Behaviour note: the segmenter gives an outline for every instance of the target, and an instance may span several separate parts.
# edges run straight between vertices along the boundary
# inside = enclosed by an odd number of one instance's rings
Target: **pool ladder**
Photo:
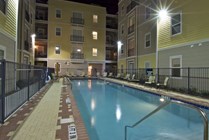
[[[165,100],[165,102],[163,103],[154,110],[148,114],[140,120],[136,122],[136,123],[131,126],[127,125],[125,127],[125,140],[127,140],[127,128],[133,128],[138,125],[145,120],[160,110],[166,106],[171,103],[176,104],[182,105],[195,110],[198,112],[199,112],[202,117],[204,121],[204,139],[202,140],[208,140],[208,121],[206,113],[202,110],[202,109],[190,104],[179,101],[173,100]]]

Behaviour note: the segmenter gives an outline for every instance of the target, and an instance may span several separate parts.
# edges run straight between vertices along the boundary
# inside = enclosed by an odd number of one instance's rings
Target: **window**
[[[151,47],[151,35],[152,34],[148,33],[146,34],[145,35],[145,48],[147,48]]]
[[[124,10],[124,4],[121,8],[121,16],[123,16]]]
[[[182,26],[182,22],[181,15],[180,13],[178,14],[176,14],[171,17],[171,29],[172,35],[180,34],[182,29],[181,30]]]
[[[78,12],[73,12],[73,18],[83,19],[82,18],[82,13]]]
[[[2,50],[0,50],[0,60],[4,59],[4,51]]]
[[[61,18],[61,10],[60,9],[56,9],[56,18]]]
[[[56,46],[55,49],[55,54],[60,54],[60,46]]]
[[[135,54],[135,46],[134,48],[135,44],[135,40],[132,38],[133,39],[129,39],[128,42],[128,57],[136,55]]]
[[[6,0],[0,0],[0,11],[4,13],[5,15],[6,11]]]
[[[98,23],[98,15],[93,15],[93,23]]]
[[[124,32],[124,25],[121,25],[121,34],[125,33]]]
[[[56,36],[61,36],[61,28],[56,28]]]
[[[98,38],[98,33],[95,31],[92,32],[93,38],[93,40],[97,40]]]
[[[82,36],[82,30],[77,29],[73,29],[73,35],[76,36]]]
[[[151,12],[151,4],[148,4],[145,8],[145,19],[146,19],[150,18]]]
[[[97,48],[93,48],[92,50],[92,54],[93,56],[97,56]]]
[[[181,71],[182,63],[182,56],[180,55],[178,56],[171,56],[170,58],[170,62],[171,72],[170,70],[172,77],[181,77],[182,73]]]
[[[133,16],[132,15],[129,19],[129,27],[134,25],[135,21],[135,17]]]
[[[124,45],[122,43],[121,48],[121,54],[125,53],[124,52]]]

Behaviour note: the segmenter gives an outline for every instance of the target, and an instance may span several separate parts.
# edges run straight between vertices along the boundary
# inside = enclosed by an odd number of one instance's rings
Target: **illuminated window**
[[[55,46],[55,54],[60,54],[60,46]]]
[[[56,28],[56,36],[61,36],[61,28]]]
[[[61,10],[60,9],[56,9],[56,18],[61,18]]]
[[[93,23],[98,23],[98,15],[93,15]]]
[[[181,14],[179,13],[180,14],[176,14],[171,17],[171,29],[172,35],[180,34],[182,31],[182,23]]]
[[[151,47],[151,35],[152,34],[148,33],[146,34],[145,35],[145,48],[147,48]]]
[[[93,38],[95,40],[99,39],[98,38],[98,33],[95,31],[92,32]]]
[[[98,53],[97,48],[93,48],[92,50],[92,54],[93,56],[97,56],[97,51]]]

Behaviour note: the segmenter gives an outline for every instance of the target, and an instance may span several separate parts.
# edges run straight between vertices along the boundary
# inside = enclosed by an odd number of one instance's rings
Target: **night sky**
[[[116,14],[118,10],[118,0],[68,0],[71,1],[78,2],[90,4],[95,4],[100,5],[106,7],[107,7],[107,12],[110,14]]]

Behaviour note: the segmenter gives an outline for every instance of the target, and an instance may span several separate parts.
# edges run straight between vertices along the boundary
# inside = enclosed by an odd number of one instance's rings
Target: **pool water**
[[[90,140],[125,140],[125,125],[132,125],[136,122],[155,109],[161,104],[160,97],[149,93],[120,85],[99,80],[72,80],[73,86],[72,90],[82,117],[84,121]],[[147,119],[140,124],[133,128],[128,128],[127,133],[127,139],[130,140],[203,140],[203,127],[204,129],[203,121],[201,117],[196,111],[179,105],[174,104],[170,104],[158,112]]]

